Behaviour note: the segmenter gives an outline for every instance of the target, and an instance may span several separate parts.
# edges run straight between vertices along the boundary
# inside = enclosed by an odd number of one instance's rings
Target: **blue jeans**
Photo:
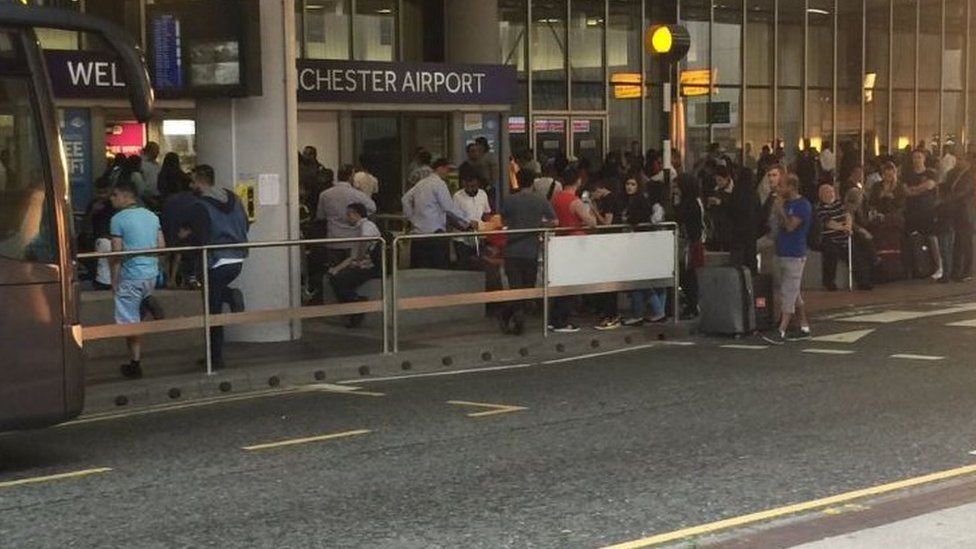
[[[938,235],[940,256],[941,256],[943,273],[944,278],[950,278],[954,271],[954,265],[955,231],[952,229],[948,229],[942,234]]]
[[[629,297],[631,305],[631,312],[634,317],[645,317],[647,310],[647,304],[650,303],[651,316],[658,317],[665,314],[666,293],[666,289],[662,288],[656,288],[654,289],[636,290],[629,292]]]

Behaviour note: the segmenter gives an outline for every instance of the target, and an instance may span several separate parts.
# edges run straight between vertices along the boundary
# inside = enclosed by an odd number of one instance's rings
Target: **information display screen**
[[[261,95],[259,12],[258,0],[159,0],[147,5],[148,38],[150,70],[155,89],[164,97],[209,96],[238,96]]]

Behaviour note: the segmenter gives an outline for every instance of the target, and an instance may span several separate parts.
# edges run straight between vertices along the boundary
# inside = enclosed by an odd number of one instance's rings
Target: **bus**
[[[84,399],[84,374],[82,330],[79,321],[79,300],[70,192],[56,113],[42,53],[34,28],[48,28],[84,32],[98,36],[117,56],[126,79],[129,98],[135,117],[143,122],[151,116],[154,98],[144,59],[137,45],[118,27],[97,18],[65,10],[27,6],[19,2],[0,0],[0,431],[50,426],[76,417],[82,410]]]

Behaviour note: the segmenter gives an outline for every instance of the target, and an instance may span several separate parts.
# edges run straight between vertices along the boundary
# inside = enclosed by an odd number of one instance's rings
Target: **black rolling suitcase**
[[[914,278],[925,278],[929,277],[936,272],[936,267],[930,246],[929,237],[914,231],[908,236],[907,243],[910,249],[909,258],[911,262],[911,271]]]
[[[753,299],[755,310],[755,330],[760,331],[767,331],[772,329],[776,324],[777,319],[774,304],[774,296],[775,290],[772,274],[758,274],[753,276]]]
[[[751,272],[745,267],[704,267],[697,271],[699,287],[699,306],[700,310],[699,331],[705,334],[740,336],[753,333],[756,328],[756,313]]]

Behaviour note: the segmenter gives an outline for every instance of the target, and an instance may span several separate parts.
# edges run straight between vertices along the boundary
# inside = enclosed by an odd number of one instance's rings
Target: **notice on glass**
[[[483,128],[483,116],[479,113],[465,113],[463,119],[464,127],[464,131],[481,131]]]
[[[278,174],[259,174],[258,179],[258,204],[264,206],[274,206],[279,205],[281,201],[280,190],[280,178]]]

